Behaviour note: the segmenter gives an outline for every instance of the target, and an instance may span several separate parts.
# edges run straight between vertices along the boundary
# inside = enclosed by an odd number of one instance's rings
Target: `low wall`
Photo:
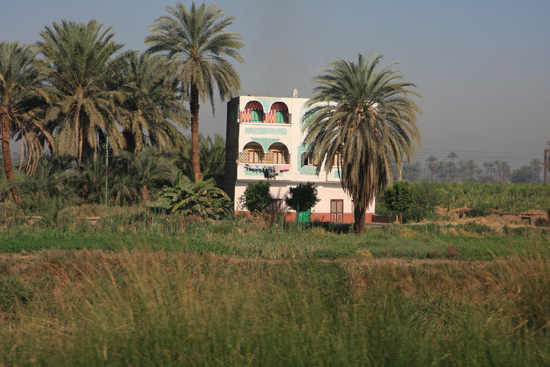
[[[311,213],[311,222],[330,222],[331,213]],[[283,215],[285,222],[292,222],[296,221],[296,212],[281,212],[277,213],[274,212],[270,213],[266,213],[267,216]],[[351,213],[343,213],[343,223],[354,223],[354,215]],[[369,223],[373,222],[374,213],[365,213],[365,222]],[[251,216],[250,212],[246,211],[235,211],[235,215],[244,215]],[[384,222],[378,222],[381,223],[386,223]]]

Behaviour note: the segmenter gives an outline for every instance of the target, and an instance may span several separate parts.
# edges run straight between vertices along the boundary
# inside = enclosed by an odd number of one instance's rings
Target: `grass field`
[[[0,273],[2,320],[0,324],[0,364],[12,366],[114,366],[121,365],[144,366],[318,366],[546,366],[550,359],[550,262],[536,258],[524,260],[515,257],[491,262],[478,262],[429,260],[414,266],[384,262],[369,266],[356,261],[321,262],[312,260],[275,262],[255,259],[242,260],[227,256],[184,254],[180,252],[144,251],[118,252],[49,250],[26,256],[4,256]]]
[[[41,212],[42,219],[29,219],[16,213],[0,215],[0,366],[376,366],[550,366],[550,229],[529,227],[498,229],[472,223],[451,226],[440,222],[406,226],[369,227],[364,235],[349,234],[349,226],[286,224],[278,219],[249,221],[240,218],[224,222],[195,222],[181,216],[156,215],[139,208],[104,208],[93,206]],[[98,222],[84,218],[102,216]]]
[[[180,234],[174,234],[169,231],[158,233],[65,232],[58,230],[24,227],[12,231],[0,232],[0,252],[7,253],[35,252],[44,249],[78,250],[89,249],[116,251],[131,250],[158,250],[200,255],[208,253],[269,260],[292,259],[302,260],[351,258],[362,259],[395,257],[412,259],[443,258],[468,260],[488,260],[512,255],[529,258],[535,255],[550,258],[550,236],[546,229],[532,228],[510,228],[507,235],[493,235],[489,227],[472,225],[448,227],[435,225],[395,226],[368,229],[366,234],[359,236],[351,234],[337,233],[322,227],[291,226],[273,225],[262,228],[253,223],[238,225],[232,223],[212,224],[211,223],[187,223]]]

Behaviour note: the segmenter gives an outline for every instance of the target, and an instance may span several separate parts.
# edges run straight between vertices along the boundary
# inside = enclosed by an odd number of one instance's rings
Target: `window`
[[[264,156],[263,150],[260,144],[256,142],[249,142],[244,146],[243,151],[240,155],[240,159],[239,163],[262,163]]]
[[[261,151],[254,149],[249,149],[248,152],[248,163],[260,163],[260,159]]]
[[[276,111],[275,116],[275,122],[281,124],[285,124],[286,122],[285,116],[285,112],[281,111]]]
[[[254,122],[259,122],[263,121],[263,111],[261,110],[252,110],[251,113],[251,121]]]
[[[273,164],[285,164],[284,154],[282,151],[278,150],[274,150],[272,151],[273,155]]]
[[[290,163],[290,156],[287,147],[282,143],[274,143],[269,148],[265,163],[270,164],[282,165]]]
[[[310,158],[307,153],[303,153],[302,156],[302,165],[305,166],[312,165],[317,166],[319,162],[318,156],[315,156]]]

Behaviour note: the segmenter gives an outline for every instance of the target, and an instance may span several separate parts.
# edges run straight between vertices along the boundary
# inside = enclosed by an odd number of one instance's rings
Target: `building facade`
[[[281,212],[287,221],[295,220],[296,213],[285,205],[284,200],[290,188],[300,183],[313,182],[318,190],[319,201],[311,211],[311,220],[342,223],[353,223],[353,205],[350,197],[343,191],[340,181],[340,172],[336,164],[328,175],[322,168],[320,175],[316,174],[316,162],[309,161],[305,154],[307,147],[304,143],[305,133],[302,132],[302,117],[306,111],[305,106],[308,98],[297,98],[261,97],[250,95],[235,97],[227,103],[226,158],[224,189],[234,202],[236,212],[244,211],[241,198],[250,182],[268,180],[271,186],[271,196],[277,200],[272,206],[270,210]],[[365,220],[371,223],[374,212],[374,201],[367,211]]]

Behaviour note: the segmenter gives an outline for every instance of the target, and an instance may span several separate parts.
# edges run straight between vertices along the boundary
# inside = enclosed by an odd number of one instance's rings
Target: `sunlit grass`
[[[356,366],[373,365],[412,366],[503,365],[525,366],[546,365],[550,353],[550,335],[546,327],[550,319],[550,262],[535,257],[528,260],[513,258],[486,263],[452,262],[405,265],[388,262],[369,265],[354,261],[338,262],[301,261],[277,262],[221,256],[143,251],[108,253],[101,251],[41,251],[31,259],[12,258],[1,270],[1,278],[19,279],[24,288],[13,289],[14,297],[27,291],[28,301],[15,301],[16,307],[5,313],[0,324],[0,363],[7,365],[117,365],[150,366],[159,365],[298,366],[321,365]]]

